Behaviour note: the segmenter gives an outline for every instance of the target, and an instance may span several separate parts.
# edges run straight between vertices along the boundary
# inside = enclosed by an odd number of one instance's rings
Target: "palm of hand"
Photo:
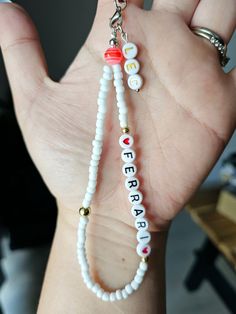
[[[130,35],[130,40],[138,44],[140,52],[138,58],[141,62],[141,72],[146,82],[140,93],[128,92],[127,97],[130,112],[130,127],[135,140],[138,157],[137,163],[142,183],[141,187],[150,216],[159,228],[167,226],[197,188],[213,166],[233,132],[235,125],[235,105],[232,101],[235,96],[232,78],[224,74],[219,64],[215,49],[206,42],[192,34],[185,22],[178,15],[164,11],[144,12],[131,4],[127,10],[128,19],[125,28]],[[112,3],[103,7],[96,19],[89,38],[59,84],[46,78],[31,101],[24,108],[16,100],[16,108],[18,119],[31,155],[50,190],[64,207],[75,210],[80,206],[86,187],[91,149],[91,141],[94,135],[96,112],[96,99],[99,86],[98,81],[102,72],[102,56],[109,38],[109,30],[107,26],[107,20],[113,11]],[[99,172],[99,182],[93,208],[95,214],[110,216],[116,215],[118,219],[125,220],[129,207],[121,173],[120,150],[118,140],[120,133],[114,99],[114,95],[111,95],[107,121],[102,162]]]

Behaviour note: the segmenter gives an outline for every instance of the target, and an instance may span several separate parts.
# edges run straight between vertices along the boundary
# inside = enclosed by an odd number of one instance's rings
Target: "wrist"
[[[47,313],[62,309],[64,303],[59,305],[60,300],[55,296],[48,297],[52,292],[50,286],[59,286],[63,291],[64,298],[69,304],[67,304],[67,311],[69,306],[78,307],[82,313],[91,313],[95,311],[99,313],[104,313],[113,307],[119,314],[118,308],[133,314],[139,312],[152,313],[158,310],[161,313],[165,313],[165,283],[164,266],[165,262],[166,232],[152,232],[152,252],[149,262],[149,267],[143,283],[138,290],[131,297],[126,300],[113,303],[107,303],[97,299],[92,292],[88,290],[83,281],[76,255],[76,244],[77,226],[79,219],[78,213],[69,212],[60,206],[56,233],[47,272],[39,309],[39,313]],[[140,260],[136,253],[135,229],[128,225],[117,220],[97,215],[91,215],[87,231],[86,249],[92,276],[94,280],[104,286],[104,289],[115,290],[123,286],[133,278]],[[49,310],[47,298],[50,298],[51,307]],[[44,304],[47,304],[47,308],[44,309]],[[64,281],[61,286],[60,280]]]

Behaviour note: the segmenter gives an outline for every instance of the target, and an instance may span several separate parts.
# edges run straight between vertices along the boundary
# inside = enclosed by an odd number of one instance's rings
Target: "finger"
[[[189,23],[191,20],[195,10],[200,0],[183,0],[179,1],[173,0],[154,0],[153,3],[153,9],[164,9],[168,11],[176,13],[182,16],[186,23]]]
[[[194,14],[191,24],[193,27],[197,26],[206,27],[210,29],[220,35],[226,43],[230,40],[236,26],[236,0],[201,0]]]
[[[40,84],[47,75],[47,71],[45,59],[42,50],[37,32],[31,20],[25,11],[17,5],[8,3],[0,3],[0,43],[7,72],[13,95],[15,102],[22,101],[26,104],[26,101],[33,98]]]

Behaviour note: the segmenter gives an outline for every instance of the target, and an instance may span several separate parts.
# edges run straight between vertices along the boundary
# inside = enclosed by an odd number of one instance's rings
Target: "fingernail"
[[[0,0],[0,3],[12,3],[12,1],[8,0]]]

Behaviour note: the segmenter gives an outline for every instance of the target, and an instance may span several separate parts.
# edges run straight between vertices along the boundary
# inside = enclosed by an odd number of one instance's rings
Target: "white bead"
[[[125,149],[124,149],[121,154],[121,158],[124,162],[128,163],[129,162],[133,162],[135,159],[136,155],[135,151],[129,148]]]
[[[122,72],[120,64],[114,64],[116,65],[112,65],[113,71],[114,73],[121,72]]]
[[[123,299],[127,299],[128,298],[128,294],[125,289],[121,289],[123,290],[121,291]]]
[[[128,85],[132,90],[136,90],[136,91],[140,90],[143,84],[143,80],[141,76],[139,74],[136,74],[129,76],[128,81]]]
[[[114,79],[117,80],[124,78],[123,77],[123,73],[121,72],[118,72],[114,73]]]
[[[136,191],[130,191],[129,196],[128,194],[128,198],[131,204],[135,205],[136,204],[141,204],[142,200],[143,200],[143,196],[141,192],[137,190],[138,191],[134,190]]]
[[[102,140],[103,138],[103,133],[101,134],[96,134],[95,137],[96,140]]]
[[[96,294],[98,298],[102,298],[104,291],[101,287],[97,292]]]
[[[137,275],[141,276],[139,277],[144,277],[144,276],[146,272],[143,270],[139,268],[138,267],[136,274],[137,272]]]
[[[107,97],[107,92],[101,91],[100,89],[98,96],[98,98],[102,99],[106,99]]]
[[[136,218],[135,221],[135,225],[136,229],[141,230],[139,229],[143,230],[147,230],[148,229],[148,225],[149,225],[147,220],[144,218]]]
[[[121,128],[126,128],[128,124],[126,124],[128,123],[124,121],[120,121],[120,128],[123,129]]]
[[[94,146],[92,152],[92,153],[96,155],[100,155],[102,151],[102,147],[96,146]]]
[[[93,196],[91,193],[86,192],[85,197],[84,198],[89,201],[91,201]],[[91,173],[90,175],[92,175]]]
[[[99,165],[99,161],[97,160],[90,160],[90,165],[93,166],[98,166]]]
[[[151,249],[150,245],[146,244],[139,243],[136,248],[137,254],[142,257],[146,257],[150,255],[151,251]]]
[[[117,293],[113,292],[111,293],[110,294],[110,301],[113,302],[116,300],[116,294]]]
[[[114,86],[117,87],[123,87],[123,80],[121,79],[115,79],[114,82]]]
[[[120,136],[119,143],[122,148],[129,148],[133,145],[134,141],[133,137],[131,135],[127,134],[124,134]]]
[[[116,96],[117,102],[121,102],[125,100],[125,94],[123,93],[117,93]]]
[[[132,284],[127,284],[125,287],[126,292],[127,292],[129,295],[133,293],[133,289],[131,285]]]
[[[145,262],[140,262],[139,267],[141,269],[145,271],[147,271],[148,267],[148,264]]]
[[[102,145],[102,141],[94,140],[93,139],[92,144],[93,146],[100,147],[100,149]]]
[[[89,193],[94,194],[96,190],[96,187],[90,187],[88,186],[86,191]]]
[[[106,65],[104,65],[103,70],[104,73],[112,74],[112,70],[110,66]]]
[[[92,288],[92,291],[95,293],[97,293],[101,287],[100,287],[96,282]]]
[[[86,283],[88,289],[92,289],[92,288],[94,284],[95,283],[91,280],[88,280]]]
[[[98,112],[102,113],[106,113],[107,110],[106,105],[99,105],[98,110]]]
[[[87,225],[89,221],[88,217],[82,216],[81,215],[79,222],[84,225]]]
[[[119,114],[119,118],[120,122],[122,122],[126,124],[127,126],[128,122],[127,123],[128,119],[127,114]]]
[[[138,275],[137,274],[134,278],[134,282],[135,281],[140,284],[142,283],[143,279],[144,278]]]
[[[103,86],[101,85],[106,86],[110,86],[110,82],[102,77],[100,80],[100,85]]]
[[[90,202],[84,199],[82,203],[82,205],[84,208],[88,208],[90,206]]]
[[[104,79],[110,81],[112,80],[113,76],[112,74],[104,73],[103,76]]]
[[[125,89],[123,85],[121,86],[117,86],[116,88],[116,92],[119,93],[124,93],[125,91]]]
[[[138,61],[135,59],[130,59],[126,61],[124,65],[125,72],[130,75],[134,75],[138,73],[140,69],[140,65]]]
[[[127,190],[132,191],[132,190],[136,190],[138,189],[140,184],[138,179],[135,177],[128,177],[125,182],[125,186]]]
[[[90,181],[89,180],[88,185],[87,187],[91,189],[97,188],[96,187],[97,182],[95,181]]]
[[[98,170],[98,166],[89,166],[89,173],[97,173]]]
[[[122,295],[121,290],[118,290],[115,292],[117,300],[121,300],[122,299]]]
[[[126,59],[132,59],[136,57],[138,53],[138,49],[136,45],[133,43],[129,42],[125,44],[122,49],[123,54]]]
[[[117,102],[117,107],[120,108],[127,108],[127,105],[124,99],[123,101],[121,101]]]
[[[97,101],[98,106],[105,106],[106,108],[106,100],[104,99],[98,98]]]
[[[99,128],[97,127],[95,132],[97,133],[95,134],[99,134],[103,135],[104,133],[104,132],[103,128]]]
[[[102,300],[106,302],[110,300],[109,294],[106,292],[104,292],[102,296]]]
[[[136,235],[138,242],[139,242],[143,244],[144,244],[144,245],[149,243],[151,239],[151,235],[150,232],[141,229],[141,231],[140,229],[137,233],[137,237]]]
[[[96,127],[101,128],[103,128],[104,122],[104,120],[98,119],[97,119],[96,123]]]
[[[119,114],[123,114],[127,115],[128,111],[127,107],[126,107],[123,106],[119,108]]]
[[[131,177],[135,175],[137,171],[137,167],[133,164],[131,163],[127,163],[123,165],[122,170],[123,174],[127,177]]]
[[[105,114],[101,112],[98,112],[97,115],[97,119],[104,120],[105,118]]]
[[[100,87],[100,91],[102,91],[106,93],[109,91],[110,87],[108,85],[102,84]]]
[[[138,289],[140,285],[139,283],[134,280],[131,282],[131,285],[134,290],[138,290]]]
[[[94,181],[97,180],[97,172],[90,172],[89,175],[89,180],[93,181],[92,180]]]

